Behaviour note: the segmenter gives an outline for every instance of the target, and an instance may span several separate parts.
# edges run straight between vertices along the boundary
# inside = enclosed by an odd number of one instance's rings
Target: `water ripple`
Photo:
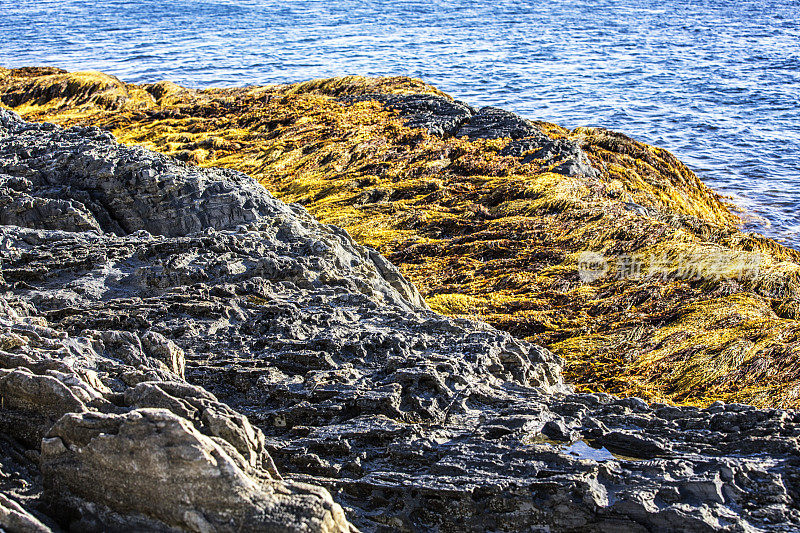
[[[602,125],[672,150],[713,187],[752,213],[750,227],[800,246],[800,4],[797,0],[738,2],[730,0],[581,0],[407,1],[235,0],[197,1],[125,0],[17,0],[0,2],[0,63],[6,66],[51,64],[73,70],[94,68],[133,82],[168,80],[194,87],[294,81],[353,73],[372,75],[404,74],[421,78],[475,105],[495,105],[567,126]]]

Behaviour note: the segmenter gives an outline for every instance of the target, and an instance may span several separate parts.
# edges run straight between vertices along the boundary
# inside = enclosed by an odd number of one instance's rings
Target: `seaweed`
[[[405,125],[401,115],[368,98],[342,102],[342,97],[378,94],[423,94],[450,97],[421,81],[403,77],[370,78],[351,76],[293,84],[225,89],[191,90],[166,82],[136,86],[99,73],[74,73],[42,68],[0,70],[0,101],[30,120],[98,126],[112,132],[121,142],[143,146],[198,165],[227,167],[251,174],[282,200],[302,204],[319,220],[344,227],[358,242],[378,248],[418,286],[433,310],[452,316],[480,319],[517,336],[544,345],[566,360],[566,377],[581,390],[636,395],[651,400],[703,405],[719,400],[778,407],[800,407],[800,299],[800,253],[762,236],[742,232],[732,207],[670,153],[601,128],[566,129],[550,123],[531,122],[548,137],[578,142],[598,174],[570,176],[555,172],[553,162],[501,154],[509,139],[444,138]],[[611,268],[590,279],[582,279],[581,262],[588,251],[608,261]],[[637,267],[637,275],[618,275],[621,259]]]

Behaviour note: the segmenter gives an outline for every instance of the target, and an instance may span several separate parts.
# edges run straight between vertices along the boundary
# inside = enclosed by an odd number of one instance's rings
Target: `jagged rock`
[[[46,498],[15,499],[26,513],[38,505],[63,526],[82,529],[248,530],[278,523],[347,530],[337,504],[343,505],[349,521],[366,531],[791,531],[799,528],[800,413],[717,404],[707,409],[647,404],[640,400],[571,392],[561,381],[561,361],[548,351],[476,322],[444,318],[424,308],[418,294],[392,266],[373,251],[355,245],[343,231],[316,223],[301,209],[283,206],[248,178],[234,173],[190,168],[141,150],[121,147],[95,130],[61,129],[22,123],[0,110],[7,136],[0,139],[0,174],[30,181],[23,194],[44,199],[54,190],[89,211],[101,230],[77,231],[68,216],[60,229],[15,225],[0,226],[4,291],[0,297],[0,366],[17,379],[46,383],[45,391],[68,391],[78,399],[59,420],[47,401],[38,406],[16,386],[7,385],[16,402],[0,412],[28,425],[32,436],[52,422],[36,462],[43,467]],[[14,413],[42,411],[29,423]]]
[[[37,227],[43,229],[66,229],[70,231],[84,231],[100,229],[94,217],[85,209],[83,205],[72,201],[55,198],[45,198],[28,196],[26,192],[31,186],[31,182],[24,178],[17,178],[0,175],[0,224],[28,227]]]
[[[43,490],[38,462],[38,443],[35,450],[25,446],[4,431],[0,431],[0,530],[23,533],[45,531],[59,531],[59,527],[48,517],[41,512],[40,499]]]
[[[257,479],[243,471],[217,442],[200,434],[189,422],[164,409],[137,409],[121,415],[91,414],[69,414],[60,419],[42,442],[41,462],[45,485],[45,497],[53,501],[53,508],[77,508],[83,510],[81,528],[88,530],[95,520],[99,527],[123,530],[132,526],[153,531],[166,531],[172,528],[202,532],[220,531],[340,531],[349,529],[341,509],[325,490],[299,484],[286,484]]]
[[[580,147],[579,143],[566,139],[552,139],[542,133],[540,133],[513,140],[500,151],[501,155],[510,155],[521,158],[523,164],[539,160],[543,161],[550,171],[568,176],[581,176],[596,177],[600,174],[591,164],[586,154]]]
[[[124,392],[124,404],[133,408],[156,407],[166,409],[183,418],[199,422],[209,435],[219,438],[231,445],[249,466],[266,470],[275,478],[280,478],[270,456],[266,451],[263,433],[253,428],[247,418],[236,412],[226,405],[221,403],[211,394],[199,387],[176,381],[159,381],[155,382],[142,382]]]
[[[0,492],[0,527],[4,531],[11,533],[49,533],[53,530],[44,524],[34,516],[17,503]]]
[[[484,107],[456,132],[455,136],[460,137],[465,136],[470,139],[492,139],[508,137],[515,140],[535,135],[543,134],[532,124],[516,114],[494,107]]]
[[[54,377],[46,375],[36,375],[23,368],[11,370],[0,369],[0,397],[2,397],[3,411],[0,417],[0,426],[5,434],[11,435],[32,446],[36,445],[53,423],[66,413],[76,412],[80,413],[86,410],[85,404],[77,398],[65,383]]]
[[[422,94],[389,95],[383,94],[368,94],[341,98],[342,102],[348,103],[373,100],[379,102],[385,107],[397,111],[403,118],[406,125],[413,128],[423,128],[433,135],[446,136],[454,136],[462,126],[470,120],[477,111],[466,103],[449,99],[441,96]]]
[[[568,176],[584,176],[595,177],[600,174],[592,165],[585,153],[577,142],[567,139],[552,139],[532,123],[513,113],[495,107],[484,107],[466,121],[454,135],[458,137],[465,136],[470,139],[485,139],[508,138],[513,139],[501,150],[500,155],[509,155],[519,157],[523,164],[541,159],[550,171]]]
[[[372,100],[379,102],[385,107],[397,111],[408,127],[426,129],[430,134],[445,137],[455,136],[473,139],[485,139],[508,138],[513,139],[500,151],[501,155],[510,155],[520,158],[524,164],[539,159],[553,172],[569,176],[584,176],[595,177],[599,174],[577,142],[566,139],[552,139],[532,123],[513,113],[494,107],[485,107],[477,110],[462,102],[435,95],[419,94],[389,95],[379,94],[343,97],[341,101],[347,103]],[[368,203],[377,201],[373,197]],[[376,190],[371,190],[371,194],[375,194]]]
[[[77,202],[93,216],[93,223],[107,233],[126,235],[139,231],[170,237],[220,229],[231,229],[254,222],[269,220],[276,239],[286,246],[304,247],[305,261],[295,261],[295,276],[306,281],[313,275],[304,263],[313,263],[313,258],[344,266],[350,276],[364,284],[359,289],[366,292],[376,291],[395,303],[424,304],[417,291],[408,283],[400,284],[398,276],[394,281],[400,288],[387,287],[386,281],[371,268],[370,251],[356,246],[346,234],[338,229],[317,224],[300,206],[288,206],[276,200],[252,179],[239,173],[222,169],[201,170],[172,163],[165,157],[145,150],[117,145],[109,134],[97,128],[60,130],[51,124],[34,124],[22,122],[12,111],[0,110],[5,117],[3,125],[12,136],[3,140],[3,152],[0,158],[0,169],[13,178],[24,179],[32,197],[42,199],[56,198]],[[53,214],[46,224],[67,231],[77,231],[71,212],[65,212],[60,220]],[[193,268],[181,269],[179,265],[174,274],[205,276]],[[30,216],[38,222],[32,228],[41,227],[34,211],[29,216],[20,212],[15,220],[22,223]],[[150,273],[163,278],[167,273],[163,270]],[[268,256],[263,262],[265,267],[271,267]]]

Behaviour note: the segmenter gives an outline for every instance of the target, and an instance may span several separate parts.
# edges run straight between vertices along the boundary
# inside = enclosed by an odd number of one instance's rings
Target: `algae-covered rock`
[[[800,414],[722,403],[701,409],[572,392],[562,381],[560,359],[547,350],[478,322],[439,316],[424,306],[413,286],[382,256],[353,242],[343,230],[316,222],[301,208],[284,205],[246,176],[230,171],[199,169],[141,149],[122,146],[96,129],[35,125],[0,110],[7,134],[0,139],[0,173],[30,185],[8,189],[11,200],[59,195],[93,217],[98,229],[82,229],[65,213],[62,228],[42,227],[33,215],[23,225],[0,225],[3,290],[0,294],[0,494],[0,524],[11,530],[21,524],[42,530],[315,531],[366,531],[792,531],[800,527],[798,507]]]
[[[0,101],[32,120],[99,126],[114,133],[124,143],[137,144],[205,166],[223,166],[253,175],[282,201],[302,203],[317,219],[343,227],[360,243],[371,245],[393,262],[435,310],[453,316],[481,318],[496,327],[547,347],[566,360],[566,377],[584,390],[615,392],[706,406],[717,399],[777,407],[800,406],[798,299],[800,254],[761,236],[743,233],[727,204],[669,152],[599,128],[568,129],[528,120],[495,108],[476,109],[414,79],[350,77],[288,85],[195,91],[165,83],[137,86],[92,73],[72,74],[50,69],[0,70]],[[16,199],[8,220],[23,217],[18,204],[30,205],[43,225],[49,224],[38,213],[69,213],[77,227],[94,224],[70,199]],[[586,273],[587,258],[594,258],[599,271]]]

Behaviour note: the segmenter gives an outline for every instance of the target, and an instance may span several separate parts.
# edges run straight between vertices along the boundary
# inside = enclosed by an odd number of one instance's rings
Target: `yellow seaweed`
[[[649,399],[704,405],[716,400],[749,402],[759,406],[800,407],[800,292],[800,254],[768,238],[739,231],[739,220],[727,204],[669,152],[599,128],[568,129],[542,122],[535,123],[548,135],[578,141],[602,175],[565,177],[539,165],[499,155],[507,139],[486,140],[444,139],[404,126],[400,117],[373,101],[343,103],[341,97],[378,93],[447,95],[423,82],[405,77],[373,78],[351,76],[293,84],[229,89],[191,90],[166,82],[136,86],[99,73],[69,73],[56,69],[0,69],[0,102],[31,120],[98,126],[112,132],[121,142],[139,145],[203,166],[223,166],[251,174],[283,201],[301,203],[319,220],[345,227],[357,241],[378,248],[418,286],[432,308],[444,314],[483,319],[495,326],[545,346],[566,359],[566,377],[581,389],[636,395]],[[588,282],[580,278],[580,261],[588,250],[613,262],[627,258],[649,275],[615,276],[613,270]],[[648,210],[645,215],[628,208],[632,202]]]

